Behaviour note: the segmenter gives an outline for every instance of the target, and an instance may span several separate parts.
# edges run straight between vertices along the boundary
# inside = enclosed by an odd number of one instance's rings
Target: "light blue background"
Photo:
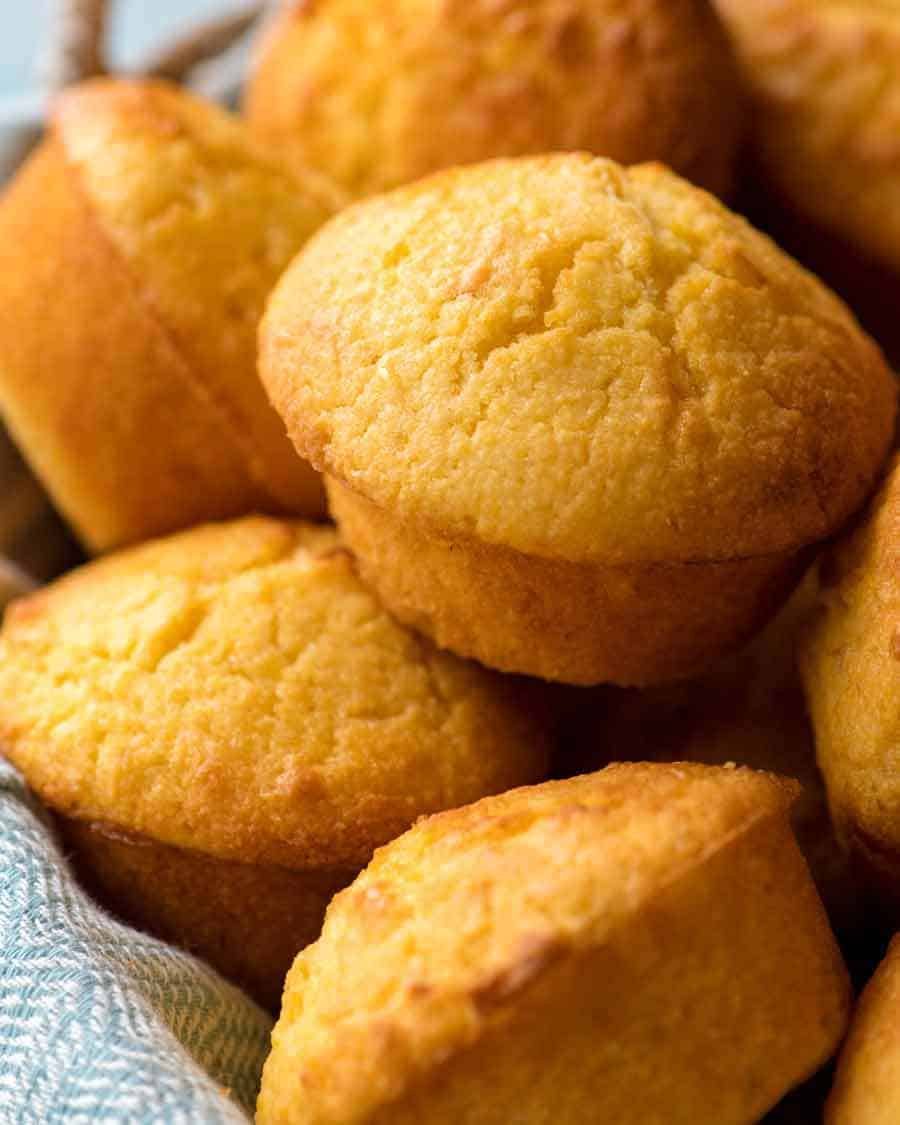
[[[112,0],[112,23],[110,37],[114,64],[126,68],[135,64],[149,51],[192,22],[232,10],[239,5],[232,0],[163,0]],[[52,0],[0,0],[0,99],[25,95],[35,89],[34,74],[35,61],[53,6]]]

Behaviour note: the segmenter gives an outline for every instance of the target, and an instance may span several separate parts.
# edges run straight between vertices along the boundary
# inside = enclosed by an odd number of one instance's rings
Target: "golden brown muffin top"
[[[248,87],[247,116],[257,134],[312,166],[325,170],[356,196],[383,191],[444,167],[501,156],[586,148],[628,164],[658,158],[713,191],[728,187],[741,117],[737,77],[724,35],[703,0],[422,0],[294,0],[265,38]]]
[[[858,506],[872,482],[893,431],[896,386],[879,352],[838,299],[766,238],[707,195],[657,165],[625,170],[607,160],[577,154],[494,162],[448,172],[350,208],[331,221],[303,250],[273,293],[261,331],[261,375],[301,455],[382,506],[448,533],[549,557],[617,562],[730,559],[791,549],[827,534]]]
[[[206,526],[96,561],[10,607],[0,639],[0,745],[46,802],[65,814],[226,858],[299,867],[363,864],[374,846],[396,836],[419,816],[544,776],[545,737],[506,681],[434,648],[393,621],[361,584],[333,529],[250,517],[233,523]]]
[[[242,447],[250,475],[275,509],[294,510],[311,488],[308,470],[295,456],[256,379],[256,331],[269,291],[305,239],[337,208],[341,196],[320,176],[287,171],[248,135],[241,123],[214,105],[163,82],[99,78],[65,92],[54,104],[50,142],[59,145],[102,234],[120,254],[151,313],[169,334],[220,415],[229,438]]]
[[[557,960],[598,945],[662,891],[756,822],[786,812],[797,786],[766,774],[689,764],[667,765],[614,765],[599,773],[514,791],[427,819],[377,853],[367,869],[331,902],[320,939],[297,957],[289,976],[258,1105],[260,1121],[359,1122],[397,1097],[420,1076],[477,1040],[480,1028]]]

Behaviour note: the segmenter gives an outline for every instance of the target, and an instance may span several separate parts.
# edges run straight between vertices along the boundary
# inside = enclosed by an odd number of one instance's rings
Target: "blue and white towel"
[[[127,927],[105,914],[76,884],[45,816],[14,769],[0,759],[0,1125],[95,1125],[99,1122],[133,1125],[245,1125],[252,1110],[271,1029],[270,1019],[241,993],[195,959]]]

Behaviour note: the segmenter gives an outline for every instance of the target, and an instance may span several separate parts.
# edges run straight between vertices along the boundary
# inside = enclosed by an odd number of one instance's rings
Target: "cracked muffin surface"
[[[301,252],[271,298],[261,332],[263,379],[301,455],[379,508],[448,536],[552,559],[623,564],[742,559],[795,549],[827,535],[858,507],[875,479],[893,431],[896,387],[880,353],[839,300],[762,235],[710,197],[656,165],[625,170],[610,161],[575,154],[495,162],[446,172],[350,208],[327,224]]]
[[[586,149],[628,163],[658,158],[712,191],[728,190],[743,113],[735,65],[724,36],[710,8],[700,0],[386,0],[297,0],[287,6],[263,41],[249,84],[245,105],[249,124],[259,136],[307,165],[326,171],[357,197],[412,181],[440,168],[502,156],[558,150]]]
[[[333,530],[260,517],[210,526],[142,546],[89,565],[9,608],[0,642],[0,745],[44,800],[64,815],[227,859],[299,867],[362,865],[376,845],[395,836],[421,815],[543,777],[547,747],[543,729],[518,694],[518,687],[437,650],[393,621],[361,583]]]

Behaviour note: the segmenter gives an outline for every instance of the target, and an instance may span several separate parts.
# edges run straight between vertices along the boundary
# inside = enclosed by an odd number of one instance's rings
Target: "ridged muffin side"
[[[512,792],[427,819],[377,854],[364,873],[331,903],[321,938],[293,964],[257,1107],[260,1125],[400,1125],[516,1121],[518,1125],[593,1121],[695,1123],[700,1105],[705,1119],[727,1125],[758,1119],[789,1087],[814,1071],[837,1046],[846,1024],[850,994],[840,956],[786,820],[792,789],[765,774],[684,765],[618,765],[593,775]]]
[[[66,517],[89,547],[97,551],[206,520],[258,510],[316,515],[322,510],[321,484],[309,467],[296,456],[256,376],[256,327],[269,291],[297,249],[333,211],[341,198],[323,180],[293,176],[264,153],[224,111],[163,83],[99,79],[67,92],[54,105],[49,134],[0,199],[0,408],[16,440]]]

